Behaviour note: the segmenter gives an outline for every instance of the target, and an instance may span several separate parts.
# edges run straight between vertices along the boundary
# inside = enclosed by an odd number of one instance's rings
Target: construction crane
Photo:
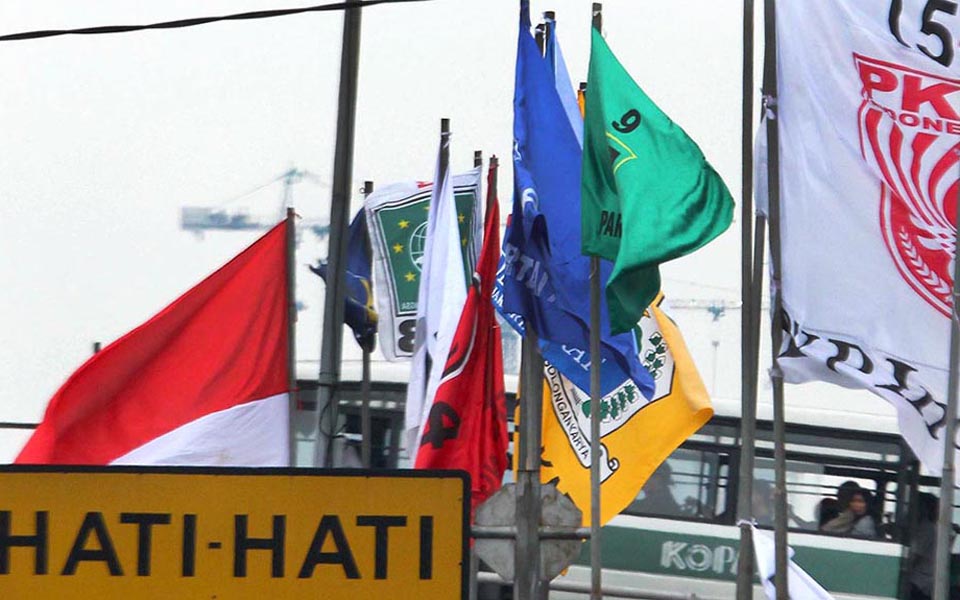
[[[305,179],[323,187],[330,187],[320,177],[309,171],[292,167],[277,177],[240,195],[230,199],[217,206],[181,206],[181,229],[193,232],[202,237],[203,233],[210,230],[246,230],[267,229],[284,218],[287,207],[293,206],[293,187]],[[278,182],[282,182],[282,188],[280,206],[275,217],[266,220],[254,218],[244,209],[229,208],[230,205]],[[297,223],[299,227],[308,229],[321,238],[325,238],[329,233],[329,225],[324,221],[313,219],[304,219]]]
[[[712,322],[716,324],[725,316],[728,310],[741,310],[742,302],[738,300],[687,298],[672,299],[667,297],[667,305],[670,310],[704,310],[712,316]],[[714,328],[711,337],[712,352],[711,379],[710,391],[712,395],[717,396],[717,380],[720,338],[718,331]]]
[[[714,322],[718,321],[725,315],[727,310],[738,310],[742,307],[742,303],[738,300],[734,301],[730,300],[716,299],[697,299],[693,298],[681,299],[675,299],[667,298],[667,304],[670,309],[679,310],[689,309],[698,310],[705,310],[711,314]]]

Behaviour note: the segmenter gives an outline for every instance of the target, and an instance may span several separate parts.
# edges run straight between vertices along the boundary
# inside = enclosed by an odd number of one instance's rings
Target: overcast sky
[[[265,223],[279,220],[282,187],[272,181],[292,165],[315,173],[320,181],[305,180],[293,190],[297,210],[307,221],[327,221],[334,146],[342,13],[322,13],[161,31],[0,43],[0,266],[0,421],[39,421],[49,396],[90,353],[93,341],[109,342],[143,321],[253,241],[259,232],[211,232],[201,238],[179,228],[182,206],[218,206],[247,211]],[[475,148],[504,158],[499,190],[503,213],[509,212],[512,105],[518,3],[513,0],[435,0],[404,5],[371,7],[363,11],[354,184],[432,177],[440,117],[452,118],[454,169],[469,169]],[[740,195],[741,3],[734,0],[674,0],[667,2],[612,0],[604,4],[605,33],[612,49],[646,92],[697,141],[739,202]],[[0,6],[0,35],[30,30],[148,22],[279,7],[277,1],[253,1],[5,0]],[[664,268],[665,294],[676,299],[739,300],[739,222],[705,249]],[[739,393],[739,310],[732,309],[716,323],[704,309],[674,310],[708,385],[718,396],[736,399]],[[321,240],[304,231],[298,251],[298,299],[305,304],[298,330],[297,356],[305,364],[318,358],[323,285],[302,266],[327,253]],[[590,2],[586,0],[533,1],[534,21],[543,10],[557,11],[559,35],[573,82],[585,80],[589,48]],[[12,459],[24,436],[0,432],[0,462]],[[356,355],[352,338],[346,337],[345,355]]]

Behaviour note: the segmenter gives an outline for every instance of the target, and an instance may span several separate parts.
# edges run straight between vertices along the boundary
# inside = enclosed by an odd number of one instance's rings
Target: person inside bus
[[[684,514],[671,491],[673,485],[672,470],[669,463],[665,461],[650,477],[643,486],[642,491],[643,497],[634,503],[633,508],[642,513],[657,515],[678,516]]]
[[[917,503],[918,511],[918,520],[917,527],[911,542],[908,574],[908,579],[910,583],[910,600],[928,600],[932,597],[933,589],[935,565],[936,539],[936,524],[938,516],[938,499],[933,495],[925,492],[919,494]]]
[[[821,531],[843,534],[861,538],[877,538],[876,522],[870,512],[871,496],[869,492],[858,487],[848,493],[844,493],[842,499],[838,491],[838,498],[841,514],[824,524]]]
[[[752,516],[757,525],[761,526],[772,527],[775,521],[774,483],[767,480],[756,480],[753,487],[752,504]],[[813,526],[813,522],[800,518],[796,513],[792,504],[787,502],[787,511],[788,526],[793,526],[810,530]]]
[[[839,485],[835,497],[828,497],[821,500],[817,508],[818,518],[819,522],[818,529],[823,532],[825,524],[833,520],[840,515],[843,509],[849,502],[850,497],[854,491],[860,489],[860,485],[856,481],[848,480]]]

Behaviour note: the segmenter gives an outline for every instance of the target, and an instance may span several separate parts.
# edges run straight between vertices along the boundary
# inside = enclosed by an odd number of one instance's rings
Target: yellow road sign
[[[469,498],[467,475],[461,472],[278,469],[21,467],[0,467],[0,589],[4,598],[58,599],[67,598],[207,599],[284,598],[387,598],[445,599],[465,597]]]

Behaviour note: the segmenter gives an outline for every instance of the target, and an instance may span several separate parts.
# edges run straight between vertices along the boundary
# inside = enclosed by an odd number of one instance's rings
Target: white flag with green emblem
[[[380,347],[386,359],[392,361],[409,358],[413,355],[418,294],[424,255],[427,221],[433,184],[429,182],[408,181],[385,186],[369,196],[364,204],[373,253],[374,273],[374,290],[380,322],[379,327]],[[465,283],[474,270],[483,225],[481,195],[481,169],[477,168],[465,173],[451,177],[459,227]]]

